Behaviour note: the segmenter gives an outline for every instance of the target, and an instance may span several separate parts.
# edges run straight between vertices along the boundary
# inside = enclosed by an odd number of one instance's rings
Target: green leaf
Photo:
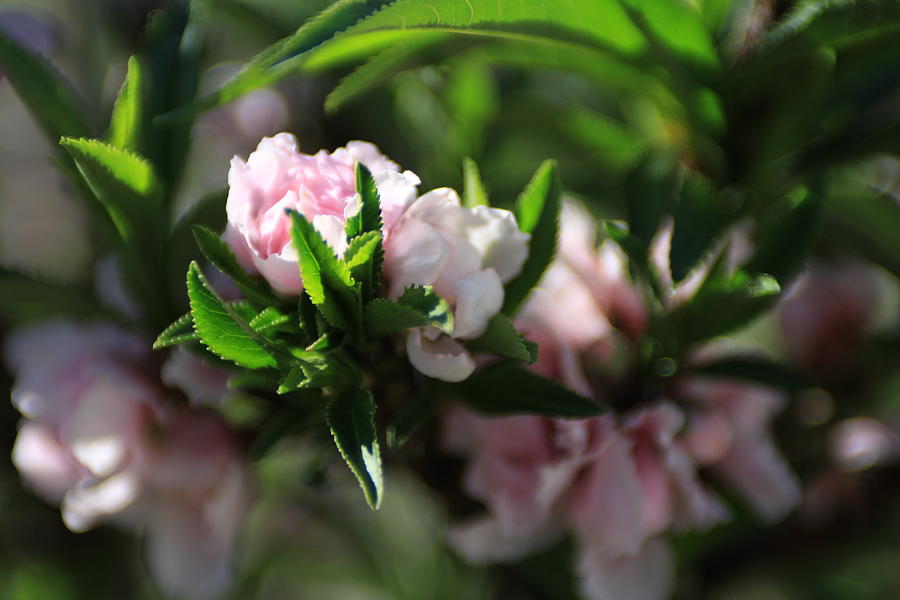
[[[407,288],[397,302],[382,298],[375,299],[367,304],[364,311],[366,328],[371,336],[380,337],[415,327],[433,326],[448,334],[453,332],[453,313],[447,302],[436,294],[429,286]]]
[[[270,351],[264,346],[264,342],[259,336],[232,308],[221,300],[208,284],[198,265],[193,261],[188,269],[187,286],[195,330],[202,342],[212,352],[222,358],[251,369],[278,366],[278,362]]]
[[[249,324],[252,329],[260,333],[274,328],[286,323],[290,320],[289,316],[270,306],[265,308],[250,320]]]
[[[477,372],[462,383],[446,387],[447,391],[475,410],[488,416],[502,416],[520,414],[532,414],[556,418],[586,418],[602,414],[606,410],[599,403],[574,392],[545,377],[511,362],[502,361]]]
[[[631,58],[638,57],[646,48],[645,38],[616,0],[520,0],[513,9],[493,0],[467,0],[464,7],[456,0],[343,0],[334,4],[303,26],[292,36],[275,44],[258,55],[232,80],[212,94],[170,116],[176,118],[210,109],[256,88],[268,85],[300,69],[313,72],[370,56],[403,42],[443,33],[499,39],[511,39],[541,42],[554,41],[610,51]]]
[[[692,369],[692,373],[705,376],[752,381],[792,392],[796,392],[815,387],[815,383],[810,377],[787,366],[773,361],[764,357],[750,357],[745,356],[724,358]]]
[[[441,34],[425,35],[393,45],[374,55],[368,61],[345,77],[340,82],[327,96],[324,104],[326,112],[333,113],[338,111],[348,102],[356,98],[385,80],[389,75],[419,64],[423,59],[423,50],[438,41],[447,37]]]
[[[194,330],[193,318],[191,313],[186,313],[180,317],[159,334],[152,347],[154,350],[158,350],[186,342],[200,339]]]
[[[143,151],[142,140],[145,124],[145,116],[144,93],[145,79],[143,66],[138,56],[131,56],[128,61],[128,68],[126,78],[120,90],[112,112],[110,127],[107,137],[109,143],[113,146],[126,150],[137,152]]]
[[[714,69],[720,65],[712,36],[703,20],[703,17],[694,5],[687,5],[679,0],[624,0],[624,4],[632,9],[636,17],[643,21],[640,25],[662,45],[687,63],[709,70]]]
[[[63,136],[82,137],[90,135],[90,130],[84,117],[79,110],[71,87],[56,70],[43,59],[30,52],[0,31],[0,67],[22,101],[53,145]]]
[[[205,195],[191,205],[173,226],[167,245],[167,275],[173,297],[172,301],[177,305],[186,304],[186,298],[183,292],[184,274],[191,260],[200,260],[204,257],[198,247],[193,229],[194,225],[203,225],[215,231],[220,231],[225,227],[226,221],[225,205],[228,193],[228,189],[221,189]]]
[[[450,335],[454,328],[454,317],[453,312],[446,300],[441,297],[429,286],[412,286],[405,289],[396,302],[402,305],[414,309],[425,318],[427,324],[437,328]]]
[[[670,254],[670,265],[673,282],[677,283],[683,280],[696,266],[699,261],[709,250],[715,239],[721,235],[725,227],[731,222],[738,207],[734,201],[736,197],[719,193],[711,181],[696,173],[689,173],[684,180],[677,209],[675,209]]]
[[[108,318],[112,315],[94,298],[91,292],[74,287],[46,281],[8,268],[0,267],[0,315],[17,322],[46,319],[58,316],[82,319],[87,318]]]
[[[351,240],[355,237],[364,233],[382,230],[382,220],[380,198],[376,183],[369,169],[359,161],[355,169],[355,181],[356,191],[360,198],[360,207],[357,213],[346,220],[345,229],[347,237]]]
[[[256,56],[233,78],[216,91],[167,115],[167,120],[183,119],[225,103],[245,93],[264,86],[272,84],[289,73],[294,65],[287,61],[292,58],[300,56],[331,38],[351,25],[372,14],[391,0],[342,0],[336,2],[312,19],[308,21],[292,35],[270,46]]]
[[[537,361],[536,345],[528,343],[516,329],[509,317],[502,314],[497,314],[490,321],[484,334],[473,340],[466,342],[466,346],[470,351],[490,354],[531,364]]]
[[[625,191],[629,228],[632,234],[642,241],[646,249],[658,231],[664,215],[669,214],[676,204],[677,194],[677,183],[673,162],[667,157],[647,156],[628,173],[625,183]]]
[[[378,298],[368,303],[365,307],[364,312],[366,330],[371,337],[381,337],[402,331],[411,328],[428,326],[427,319],[416,309],[402,305],[388,299]]]
[[[679,339],[683,344],[691,344],[725,334],[746,325],[772,307],[780,294],[781,288],[776,279],[767,274],[752,274],[739,270],[729,276],[723,275],[718,267],[712,271],[700,289],[691,300],[677,308],[672,314],[672,319],[678,325]]]
[[[533,288],[539,281],[555,255],[557,243],[561,205],[560,199],[561,189],[555,161],[547,160],[540,165],[528,185],[517,200],[515,211],[519,227],[523,232],[531,234],[528,257],[520,274],[506,285],[503,313],[512,317]]]
[[[464,180],[463,203],[466,208],[473,208],[477,206],[490,206],[487,194],[484,188],[477,165],[471,158],[465,157],[463,163],[463,172]]]
[[[878,264],[900,279],[900,237],[897,232],[900,231],[900,206],[892,196],[873,190],[865,189],[860,186],[853,186],[846,189],[837,189],[830,192],[825,202],[824,211],[825,230],[827,239],[842,242],[850,250]]]
[[[773,209],[767,219],[759,224],[760,231],[753,256],[743,267],[747,272],[768,273],[781,282],[785,282],[792,278],[802,267],[811,251],[821,223],[822,205],[822,197],[802,185],[792,190],[782,202]]]
[[[196,242],[204,256],[217,268],[232,280],[244,296],[263,305],[267,305],[279,302],[265,284],[251,276],[243,269],[226,243],[213,231],[207,227],[200,225],[194,225],[193,231]]]
[[[345,329],[361,324],[362,316],[359,286],[353,279],[346,263],[338,258],[315,228],[301,214],[290,210],[292,221],[292,239],[298,253],[298,260],[304,287],[311,300],[320,310],[331,325]]]
[[[65,138],[59,142],[70,155],[95,196],[105,207],[121,238],[126,245],[141,244],[149,238],[158,239],[158,232],[153,230],[160,221],[162,187],[150,163],[136,155],[98,140]]]
[[[376,406],[369,390],[355,388],[332,398],[327,409],[327,421],[338,449],[351,470],[357,478],[371,508],[376,511],[381,503],[384,487],[380,452],[374,420]]]
[[[150,15],[144,33],[145,42],[141,53],[146,75],[146,112],[148,119],[154,119],[152,128],[146,137],[146,154],[168,184],[170,190],[176,189],[184,169],[191,141],[192,123],[189,118],[174,127],[162,126],[156,121],[157,117],[195,99],[198,89],[205,36],[203,32],[212,1],[169,0],[162,9],[153,11]]]

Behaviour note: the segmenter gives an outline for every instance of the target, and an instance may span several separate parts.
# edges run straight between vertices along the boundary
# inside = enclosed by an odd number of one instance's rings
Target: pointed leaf
[[[401,305],[414,309],[425,318],[428,325],[433,326],[450,335],[454,328],[454,317],[453,312],[446,300],[441,297],[429,286],[413,286],[405,289],[397,301]]]
[[[292,221],[292,240],[297,250],[299,266],[305,290],[314,304],[319,307],[326,319],[335,327],[347,328],[361,321],[361,307],[358,287],[351,275],[347,264],[338,258],[315,228],[301,214],[290,210]]]
[[[222,358],[251,369],[279,366],[276,359],[263,345],[261,340],[248,323],[239,317],[237,313],[220,299],[208,284],[198,265],[193,261],[188,269],[187,286],[195,330],[204,345],[212,352]]]
[[[810,377],[787,366],[773,361],[764,357],[741,356],[725,358],[695,368],[691,370],[698,375],[750,381],[793,392],[798,392],[815,386],[815,382]]]
[[[135,244],[156,234],[153,229],[160,221],[160,211],[162,195],[162,188],[150,163],[136,155],[98,140],[64,138],[59,142],[68,152],[95,196],[107,210],[122,240],[128,245]]]
[[[0,316],[19,322],[63,316],[73,318],[85,318],[98,317],[108,319],[111,315],[93,296],[89,291],[39,279],[34,276],[0,266]]]
[[[585,418],[602,414],[606,409],[593,400],[580,395],[545,377],[511,362],[502,361],[477,372],[462,383],[447,387],[448,391],[475,410],[489,416],[502,416],[520,414],[532,414],[556,418]]]
[[[60,138],[65,136],[82,137],[90,134],[90,130],[84,117],[78,109],[72,88],[55,69],[42,58],[34,55],[0,31],[0,68],[52,144],[56,144]]]
[[[198,340],[199,338],[194,330],[193,319],[191,313],[186,313],[180,317],[164,330],[157,338],[152,346],[154,350],[158,350],[179,344],[185,342]]]
[[[463,203],[466,208],[473,208],[477,206],[489,206],[489,202],[488,197],[483,185],[477,165],[471,158],[465,157],[463,164],[464,185],[463,192]]]
[[[356,388],[333,397],[327,408],[327,421],[338,449],[359,482],[371,508],[376,509],[380,506],[384,486],[380,452],[374,420],[376,407],[370,391]]]
[[[357,213],[346,220],[345,229],[347,237],[351,240],[358,235],[369,232],[382,232],[382,219],[379,193],[373,176],[366,166],[358,162],[355,171],[356,191],[360,198],[360,207]]]
[[[497,314],[490,321],[484,334],[475,339],[470,341],[465,344],[470,351],[490,354],[531,364],[537,361],[536,345],[530,345],[516,329],[509,317],[502,314]]]
[[[513,316],[532,289],[539,281],[552,260],[556,251],[561,207],[560,198],[561,189],[555,161],[547,160],[537,169],[530,182],[518,199],[515,212],[520,230],[531,235],[528,257],[520,274],[506,285],[504,306],[502,312],[508,316]]]
[[[366,330],[371,337],[381,337],[402,331],[410,328],[427,326],[428,322],[424,315],[418,310],[387,299],[379,298],[368,303],[364,310]]]
[[[246,297],[264,305],[276,303],[278,300],[262,281],[255,279],[242,268],[229,247],[216,233],[207,227],[200,225],[194,225],[193,231],[196,242],[204,256],[224,274],[229,277]]]
[[[138,152],[142,151],[142,139],[145,123],[145,114],[144,95],[145,77],[142,63],[137,56],[131,56],[128,61],[128,68],[126,78],[120,90],[116,101],[114,105],[107,139],[111,145],[123,149]]]
[[[249,324],[251,328],[258,332],[263,332],[272,329],[288,322],[290,319],[289,315],[284,314],[274,307],[267,307],[250,320]]]

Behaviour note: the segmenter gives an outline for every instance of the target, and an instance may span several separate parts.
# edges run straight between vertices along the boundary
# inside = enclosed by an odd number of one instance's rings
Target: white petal
[[[457,281],[455,288],[456,304],[454,314],[454,326],[453,337],[467,339],[476,338],[484,332],[490,319],[499,312],[502,307],[504,298],[504,291],[502,283],[493,268],[481,271],[477,271],[463,277]]]
[[[68,451],[50,429],[34,422],[26,421],[20,429],[13,448],[12,455],[13,463],[25,479],[47,498],[56,502],[62,499],[66,491],[78,481],[83,473],[83,469],[76,462]]]
[[[97,521],[105,517],[118,514],[133,504],[137,499],[141,490],[140,482],[136,474],[131,472],[123,472],[106,479],[97,483],[87,484],[74,488],[67,493],[62,504],[62,515],[64,523],[72,532],[83,532],[93,527]]]
[[[347,237],[345,233],[345,221],[332,215],[327,215],[321,214],[315,216],[312,222],[313,226],[322,236],[326,242],[339,257],[343,257],[348,245]]]
[[[636,555],[608,558],[602,549],[590,544],[583,545],[577,568],[581,579],[580,586],[582,594],[586,600],[666,600],[671,594],[673,582],[673,561],[670,550],[664,542],[658,539],[652,539],[645,543]]]
[[[424,285],[431,285],[440,274],[448,258],[449,251],[441,235],[425,222],[405,218],[385,248],[385,271],[390,281],[389,296],[396,298],[401,294],[404,288],[413,284]]]
[[[503,282],[507,282],[520,273],[528,254],[530,236],[519,229],[514,216],[510,211],[482,206],[478,206],[471,210],[471,217],[466,227],[466,237],[479,251],[482,257],[482,268],[493,268],[498,274]]]
[[[463,346],[446,336],[442,336],[435,341],[430,340],[423,336],[421,329],[411,329],[408,334],[406,347],[409,359],[413,366],[422,373],[428,376],[448,382],[459,382],[470,376],[475,369],[475,362]]]

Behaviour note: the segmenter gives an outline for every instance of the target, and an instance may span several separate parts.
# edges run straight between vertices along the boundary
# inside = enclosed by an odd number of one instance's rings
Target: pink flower
[[[128,528],[147,532],[150,566],[162,589],[175,596],[201,599],[212,598],[225,591],[230,580],[230,564],[238,531],[248,509],[252,491],[239,444],[225,424],[210,415],[175,410],[164,403],[164,389],[142,369],[152,361],[149,342],[110,326],[92,326],[55,322],[21,329],[10,335],[5,344],[6,361],[17,377],[13,390],[13,401],[24,417],[13,452],[13,461],[27,482],[46,499],[60,503],[63,521],[74,532],[86,531],[102,521],[111,521]]]
[[[647,317],[642,301],[628,278],[625,258],[609,239],[598,249],[596,245],[596,228],[594,220],[584,208],[571,201],[565,201],[562,210],[559,253],[516,319],[516,325],[540,345],[540,362],[534,367],[540,372],[587,396],[593,395],[584,367],[584,361],[589,358],[604,359],[609,356],[617,342],[614,328],[619,327],[632,339],[639,337],[645,328]]]
[[[406,207],[415,199],[418,177],[410,171],[400,173],[397,165],[382,155],[374,145],[364,142],[352,142],[330,154],[322,150],[314,155],[300,154],[295,137],[284,132],[262,140],[246,162],[236,156],[232,161],[229,176],[229,194],[226,206],[228,222],[224,238],[245,268],[252,273],[259,273],[281,294],[298,295],[303,289],[297,261],[297,252],[290,238],[291,221],[285,210],[296,210],[309,220],[338,256],[342,256],[347,244],[344,228],[345,220],[359,210],[359,199],[355,191],[355,164],[360,162],[367,166],[375,178],[381,198],[385,236],[389,235]]]
[[[457,193],[450,188],[440,188],[427,193],[414,202],[404,211],[395,228],[385,242],[385,275],[388,282],[388,295],[393,298],[399,297],[405,288],[415,285],[428,285],[449,302],[454,312],[454,330],[450,336],[441,335],[436,328],[413,329],[407,336],[407,351],[411,362],[421,373],[447,381],[460,381],[469,376],[475,368],[474,360],[456,339],[474,339],[484,332],[490,319],[501,310],[504,298],[503,284],[519,274],[527,257],[529,236],[520,231],[513,215],[509,211],[480,206],[472,209],[462,207]]]
[[[784,405],[784,396],[769,389],[745,384],[704,380],[694,380],[684,383],[678,393],[681,398],[696,403],[698,409],[692,414],[684,445],[698,463],[712,466],[714,472],[744,495],[759,517],[769,522],[780,520],[800,501],[801,492],[797,480],[784,460],[779,454],[769,431],[769,421]]]
[[[878,280],[872,268],[860,262],[845,261],[837,264],[813,263],[793,287],[790,293],[781,305],[779,314],[785,345],[791,357],[820,377],[827,379],[847,372],[848,366],[854,365],[855,351],[873,327],[879,297]]]
[[[458,408],[446,417],[444,435],[448,448],[472,456],[464,478],[466,491],[487,506],[490,515],[450,531],[450,542],[469,561],[480,563],[515,560],[552,542],[566,529],[574,533],[580,544],[579,568],[586,597],[592,600],[611,598],[663,598],[669,589],[672,567],[667,548],[656,537],[672,528],[707,527],[728,517],[724,508],[698,480],[692,460],[674,440],[684,420],[681,412],[670,404],[660,404],[635,413],[618,426],[611,416],[575,421],[554,420],[528,416],[486,420]],[[631,590],[633,595],[615,595],[623,590]]]

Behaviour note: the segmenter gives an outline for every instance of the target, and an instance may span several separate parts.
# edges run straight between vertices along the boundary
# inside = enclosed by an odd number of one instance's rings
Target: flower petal
[[[413,366],[422,373],[428,376],[448,382],[457,382],[462,381],[469,377],[475,369],[475,362],[463,346],[446,336],[440,336],[436,341],[429,340],[422,334],[422,330],[418,328],[410,330],[407,339],[406,347],[409,359]]]

